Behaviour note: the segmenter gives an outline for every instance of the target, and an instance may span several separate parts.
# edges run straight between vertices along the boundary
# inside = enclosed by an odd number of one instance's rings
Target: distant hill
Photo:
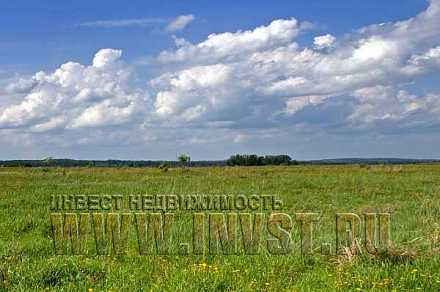
[[[132,160],[85,160],[63,159],[52,159],[36,160],[8,160],[0,161],[0,166],[5,167],[158,167],[163,164],[167,164],[171,167],[176,167],[180,166],[179,162],[175,161]],[[316,160],[298,161],[294,164],[307,165],[338,165],[361,164],[366,164],[370,165],[379,164],[409,164],[432,163],[440,163],[440,160],[430,159],[413,159],[391,158],[340,158],[336,159],[326,159]],[[223,166],[227,166],[227,160],[213,160],[211,161],[191,161],[189,165],[193,167]]]
[[[331,165],[344,164],[370,164],[368,165],[377,164],[409,164],[432,163],[436,163],[440,162],[440,160],[430,159],[415,159],[393,158],[339,158],[337,159],[328,159],[316,160],[304,161],[305,164],[310,164],[323,165],[327,164]]]

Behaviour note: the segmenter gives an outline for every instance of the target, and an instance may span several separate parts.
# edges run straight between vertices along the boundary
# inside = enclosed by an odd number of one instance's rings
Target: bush
[[[169,164],[165,162],[164,162],[159,165],[159,169],[163,172],[167,172],[169,168]]]

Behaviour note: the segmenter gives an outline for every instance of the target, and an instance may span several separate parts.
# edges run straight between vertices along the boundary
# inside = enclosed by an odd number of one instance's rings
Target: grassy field
[[[158,169],[98,168],[0,168],[0,281],[0,289],[15,290],[113,291],[144,290],[148,291],[191,290],[211,290],[232,291],[236,290],[307,291],[368,291],[378,289],[401,291],[407,290],[440,291],[440,254],[438,250],[440,215],[440,165],[406,165],[402,166],[314,166],[170,169],[167,173]],[[318,252],[308,256],[301,256],[299,252],[299,231],[294,227],[291,236],[295,245],[294,252],[288,255],[279,256],[262,253],[258,255],[199,256],[159,255],[141,256],[131,248],[126,256],[54,256],[49,210],[51,194],[141,194],[145,193],[167,194],[275,194],[285,203],[282,212],[290,214],[301,212],[319,212],[320,219],[315,231],[315,248],[326,242],[335,243],[334,216],[337,212],[390,212],[392,216],[392,232],[393,248],[386,253],[371,255],[365,253],[351,257],[344,255],[322,255]],[[192,235],[186,218],[174,228],[179,238],[189,239]],[[129,243],[135,245],[132,232]]]

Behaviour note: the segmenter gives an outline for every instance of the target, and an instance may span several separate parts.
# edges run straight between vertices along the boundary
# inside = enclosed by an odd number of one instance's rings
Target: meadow
[[[155,168],[0,168],[0,290],[31,291],[35,290],[74,291],[201,291],[212,291],[372,291],[376,290],[399,291],[440,291],[440,165],[423,165],[329,166],[307,166],[172,168],[167,171]],[[130,249],[127,255],[102,256],[96,255],[56,256],[53,249],[50,209],[51,195],[66,194],[130,195],[145,193],[168,194],[274,194],[284,202],[282,213],[315,212],[320,215],[315,231],[314,254],[302,256],[299,252],[299,231],[295,228],[291,231],[295,250],[289,255],[272,255],[263,252],[257,255],[155,255],[143,256]],[[332,254],[326,255],[319,252],[322,243],[335,243],[334,215],[339,212],[350,212],[361,214],[368,212],[391,212],[391,233],[393,245],[387,252],[375,253]],[[174,228],[180,239],[191,240],[190,219],[184,219]],[[136,244],[131,232],[130,245]]]

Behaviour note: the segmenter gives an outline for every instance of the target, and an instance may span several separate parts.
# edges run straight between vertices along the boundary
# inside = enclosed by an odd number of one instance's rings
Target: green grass
[[[400,291],[405,290],[440,291],[440,255],[435,247],[437,233],[436,224],[440,224],[440,165],[401,166],[318,166],[209,168],[171,169],[165,173],[158,169],[48,168],[0,168],[0,281],[0,289],[27,291],[32,290],[122,290],[168,291],[173,290],[231,290],[312,291],[316,290],[365,291],[380,289]],[[334,216],[337,212],[390,212],[392,216],[392,237],[395,247],[389,253],[374,255],[363,254],[350,259],[343,256],[328,256],[317,254],[302,257],[299,253],[299,236],[297,227],[291,232],[296,249],[292,254],[281,256],[262,254],[254,256],[235,255],[225,256],[140,256],[131,248],[127,256],[54,256],[50,219],[50,196],[61,194],[173,194],[274,194],[284,201],[283,213],[292,214],[300,212],[319,212],[320,220],[315,231],[315,248],[326,242],[335,243]],[[178,238],[188,240],[191,232],[185,214],[177,214],[183,218],[176,228]],[[129,239],[134,242],[133,233]]]

